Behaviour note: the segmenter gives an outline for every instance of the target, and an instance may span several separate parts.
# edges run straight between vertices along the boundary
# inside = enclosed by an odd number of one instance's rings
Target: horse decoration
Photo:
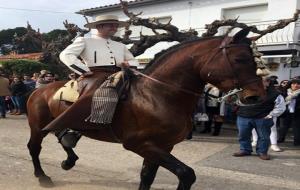
[[[196,179],[194,170],[179,160],[171,154],[174,145],[184,140],[192,128],[191,117],[199,95],[208,81],[225,92],[237,88],[243,89],[240,93],[241,100],[244,104],[253,103],[265,96],[261,79],[256,73],[257,66],[254,60],[251,44],[251,40],[246,37],[250,31],[247,27],[232,37],[226,36],[210,37],[193,40],[173,46],[161,54],[156,56],[143,73],[147,77],[139,76],[131,80],[131,86],[126,99],[118,103],[111,127],[95,127],[91,122],[79,121],[73,126],[58,126],[53,130],[61,130],[65,127],[80,131],[84,136],[102,141],[122,143],[123,147],[141,156],[144,160],[141,172],[140,190],[148,190],[153,182],[157,171],[160,166],[165,168],[177,176],[179,180],[178,190],[189,190]],[[65,84],[61,82],[53,82],[46,88],[37,89],[29,98],[27,103],[29,124],[31,132],[28,148],[33,161],[34,173],[42,185],[53,185],[51,178],[46,175],[41,166],[39,156],[43,139],[48,133],[47,129],[41,130],[50,122],[64,112],[69,106],[51,98],[59,88]],[[67,170],[73,167],[78,157],[71,148],[63,147],[68,155],[67,159],[62,162],[62,168]],[[82,114],[85,118],[89,115],[92,98],[92,94],[85,100],[82,110],[78,111],[78,115],[72,115],[69,119],[75,119]],[[110,75],[103,73],[103,80]]]

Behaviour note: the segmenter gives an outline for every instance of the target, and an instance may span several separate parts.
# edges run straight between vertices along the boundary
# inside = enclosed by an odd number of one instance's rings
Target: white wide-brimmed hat
[[[95,29],[97,25],[102,24],[109,24],[107,23],[111,24],[111,23],[115,24],[119,24],[119,27],[124,27],[129,25],[128,23],[123,21],[119,21],[118,17],[114,15],[100,15],[95,18],[95,21],[84,25],[84,27],[88,28]]]

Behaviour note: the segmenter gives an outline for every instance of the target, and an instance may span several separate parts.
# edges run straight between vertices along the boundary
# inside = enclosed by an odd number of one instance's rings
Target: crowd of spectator
[[[35,73],[31,76],[27,74],[7,76],[1,69],[0,72],[0,106],[1,118],[6,118],[6,114],[15,115],[21,115],[25,112],[26,108],[25,109],[26,98],[31,92],[37,88],[40,88],[54,81],[58,80],[57,76],[46,70],[43,70],[39,73]]]
[[[218,102],[217,98],[221,97],[222,93],[215,87],[210,84],[206,85],[203,95],[200,99],[197,107],[194,119],[194,127],[204,127],[199,133],[210,133],[212,130],[212,124],[214,129],[212,135],[216,136],[220,134],[223,122],[229,123],[234,122],[237,126],[239,133],[240,151],[233,155],[236,156],[244,156],[251,155],[253,146],[262,160],[269,160],[268,151],[269,147],[274,151],[279,152],[283,150],[277,144],[285,141],[289,128],[292,128],[293,143],[296,147],[300,145],[300,77],[295,77],[289,80],[284,80],[279,83],[276,76],[270,76],[263,79],[265,88],[268,95],[266,100],[254,106],[239,106],[233,103],[234,101],[230,100],[222,103]],[[192,139],[192,134],[189,134],[188,139]]]

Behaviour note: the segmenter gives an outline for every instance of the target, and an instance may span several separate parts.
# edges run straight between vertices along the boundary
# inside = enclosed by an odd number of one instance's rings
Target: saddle
[[[120,99],[124,101],[127,97],[127,93],[130,88],[130,82],[129,78],[133,78],[133,74],[129,71],[120,71],[113,74],[109,75],[105,78],[100,78],[94,77],[85,79],[79,82],[73,80],[67,83],[57,91],[53,97],[55,100],[64,101],[75,103],[78,99],[79,101],[81,96],[87,96],[91,97],[91,102],[90,115],[84,120],[87,122],[102,124],[111,124],[115,111],[117,105]]]

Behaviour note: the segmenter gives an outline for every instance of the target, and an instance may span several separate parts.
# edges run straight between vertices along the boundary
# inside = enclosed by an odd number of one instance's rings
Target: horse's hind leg
[[[72,168],[74,167],[72,166],[75,166],[76,161],[79,159],[77,155],[75,153],[72,148],[69,148],[62,145],[63,149],[64,149],[68,156],[66,160],[62,161],[61,166],[64,170],[68,170]]]
[[[41,145],[42,142],[44,137],[47,135],[45,133],[44,135],[40,132],[42,131],[36,131],[32,129],[31,130],[31,134],[30,139],[27,145],[28,148],[31,156],[32,158],[34,169],[34,175],[38,178],[41,185],[42,186],[48,187],[52,187],[54,185],[50,177],[46,175],[41,166],[39,158],[40,153],[42,148]]]
[[[155,178],[159,165],[153,163],[148,161],[144,160],[140,176],[141,180],[139,188],[139,190],[149,190]]]
[[[139,147],[138,151],[131,150],[137,153],[143,157],[147,160],[149,160],[153,163],[157,164],[167,169],[173,173],[177,176],[179,180],[179,184],[177,188],[177,190],[190,190],[191,186],[195,182],[196,178],[195,174],[193,169],[183,163],[176,158],[167,151],[164,150],[156,146],[147,144],[143,146]],[[130,149],[130,147],[125,147]]]

